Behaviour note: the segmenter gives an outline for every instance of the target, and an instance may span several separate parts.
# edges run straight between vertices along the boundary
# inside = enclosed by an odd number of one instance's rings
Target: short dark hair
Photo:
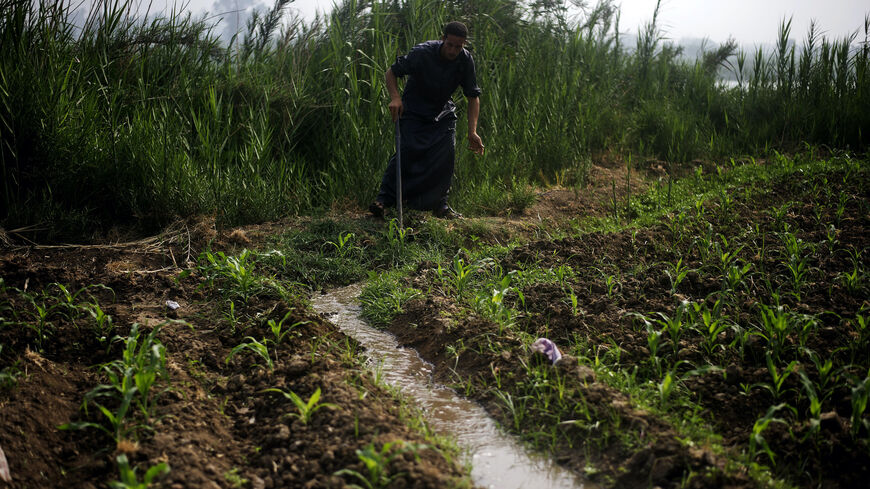
[[[468,28],[463,23],[456,21],[452,21],[445,25],[444,30],[444,36],[450,35],[454,35],[463,38],[468,38]]]

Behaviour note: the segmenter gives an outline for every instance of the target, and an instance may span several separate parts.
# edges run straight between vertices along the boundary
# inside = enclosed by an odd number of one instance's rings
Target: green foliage
[[[114,481],[109,484],[112,489],[148,489],[155,481],[156,477],[165,475],[169,473],[170,469],[168,463],[162,462],[149,468],[144,475],[142,480],[140,481],[136,473],[136,467],[130,467],[126,454],[119,454],[116,459],[120,473],[120,481]]]
[[[248,350],[254,353],[262,359],[270,370],[274,370],[274,362],[268,348],[268,340],[264,338],[263,341],[259,341],[249,335],[245,339],[246,341],[234,347],[226,358],[224,363],[229,363],[236,354],[244,350]]]
[[[167,379],[165,346],[155,338],[161,327],[155,327],[147,336],[140,333],[138,323],[131,327],[130,335],[125,339],[115,337],[125,343],[122,358],[105,364],[99,368],[109,383],[99,385],[87,394],[82,406],[87,416],[89,404],[94,404],[109,424],[108,428],[101,424],[87,421],[67,423],[60,426],[60,429],[73,429],[96,428],[110,435],[118,443],[130,437],[135,438],[140,428],[150,428],[149,422],[155,415],[156,401],[159,394],[152,391],[158,380]],[[145,424],[138,423],[132,416],[132,410],[137,407],[144,418]],[[103,404],[95,400],[107,397],[110,402]],[[118,405],[113,410],[112,405]]]
[[[745,53],[729,41],[691,63],[680,58],[681,48],[667,41],[656,14],[641,28],[636,50],[627,49],[618,30],[619,11],[610,1],[587,7],[576,18],[560,5],[539,2],[527,10],[517,2],[417,2],[413,8],[391,1],[339,2],[331,15],[308,24],[292,24],[278,36],[286,1],[254,16],[248,33],[223,46],[205,21],[180,13],[144,19],[129,2],[96,1],[90,17],[75,26],[74,3],[59,0],[52,2],[3,2],[0,8],[0,122],[4,128],[0,142],[1,205],[5,227],[45,220],[56,235],[81,234],[97,221],[108,223],[135,215],[146,225],[164,224],[178,215],[214,214],[220,224],[261,221],[347,199],[365,203],[372,198],[391,149],[392,129],[386,108],[383,72],[396,56],[422,40],[438,38],[443,21],[457,17],[467,22],[485,107],[478,128],[489,149],[482,158],[460,149],[452,198],[462,206],[488,213],[519,213],[535,200],[531,183],[583,186],[591,155],[614,150],[677,161],[792,147],[801,141],[859,150],[866,147],[870,74],[870,49],[851,49],[857,34],[831,42],[811,26],[807,43],[798,50],[790,44],[791,21],[782,24],[775,53]],[[723,87],[715,72],[729,66],[738,86]],[[459,117],[456,133],[464,135],[466,121]],[[460,116],[466,102],[457,96]]]
[[[387,324],[396,314],[403,312],[403,305],[410,300],[420,295],[421,291],[412,287],[408,287],[403,284],[398,274],[389,272],[380,274],[372,274],[369,281],[360,296],[360,301],[364,307],[364,316],[375,325]]]
[[[361,449],[356,450],[357,457],[363,465],[365,472],[361,472],[351,469],[342,469],[336,472],[335,475],[344,476],[349,476],[362,483],[363,487],[352,483],[349,487],[371,489],[382,489],[388,487],[392,481],[404,473],[398,473],[390,474],[389,467],[392,461],[408,452],[412,453],[417,457],[418,452],[427,448],[426,444],[410,443],[399,440],[391,442],[384,443],[379,451],[373,441]]]
[[[291,412],[287,415],[296,417],[304,424],[308,424],[315,412],[323,408],[336,409],[337,405],[330,403],[320,402],[321,392],[319,386],[306,402],[302,398],[292,391],[285,391],[275,388],[266,389],[265,392],[276,392],[281,394],[287,399],[291,401],[296,408],[298,412]]]

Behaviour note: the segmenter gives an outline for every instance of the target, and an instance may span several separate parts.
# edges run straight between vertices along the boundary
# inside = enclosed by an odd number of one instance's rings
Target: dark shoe
[[[463,217],[462,215],[446,205],[442,207],[434,210],[433,209],[433,214],[436,218],[445,219],[462,219]]]
[[[376,201],[369,206],[369,210],[373,217],[379,218],[383,219],[385,211],[383,203]]]

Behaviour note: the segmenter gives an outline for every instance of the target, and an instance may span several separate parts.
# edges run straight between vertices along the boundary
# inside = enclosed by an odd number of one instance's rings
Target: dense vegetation
[[[225,47],[207,22],[179,12],[166,17],[141,17],[129,1],[99,1],[86,21],[75,23],[70,2],[0,0],[0,166],[3,176],[0,219],[6,229],[49,222],[57,237],[105,224],[134,221],[153,227],[179,216],[214,214],[222,224],[258,221],[347,200],[362,203],[372,198],[393,141],[386,108],[383,72],[396,56],[421,40],[435,38],[446,19],[463,19],[472,29],[471,43],[484,93],[480,131],[489,149],[482,159],[461,150],[453,201],[472,213],[523,204],[528,182],[582,183],[590,160],[604,153],[653,157],[675,162],[796,148],[803,142],[862,151],[866,148],[870,91],[868,35],[870,20],[846,39],[826,40],[813,25],[803,47],[790,44],[791,23],[782,25],[774,54],[744,53],[729,42],[689,64],[679,58],[679,48],[664,42],[655,17],[641,30],[635,45],[626,45],[617,7],[607,0],[573,18],[561,2],[475,1],[343,1],[328,18],[309,23],[281,23],[288,0],[279,0],[273,11],[254,17],[247,30]],[[726,89],[715,75],[722,64],[732,67],[741,83]],[[461,116],[457,134],[465,134]]]

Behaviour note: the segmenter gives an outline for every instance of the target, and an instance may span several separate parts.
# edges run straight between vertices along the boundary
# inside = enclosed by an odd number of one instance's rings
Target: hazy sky
[[[792,16],[792,38],[799,41],[804,38],[811,19],[815,20],[819,28],[830,38],[839,38],[860,28],[859,39],[864,39],[863,27],[865,15],[870,11],[870,2],[861,0],[662,0],[660,23],[669,38],[676,41],[684,37],[707,38],[717,42],[725,41],[730,34],[743,44],[774,43],[782,19]],[[621,31],[636,31],[639,26],[651,19],[656,0],[616,0],[622,6]],[[196,13],[207,11],[214,13],[248,7],[256,5],[272,5],[275,0],[189,0],[189,9]],[[311,18],[317,10],[331,10],[332,0],[297,0],[289,7],[298,10],[303,16]],[[155,5],[166,0],[154,0]]]

